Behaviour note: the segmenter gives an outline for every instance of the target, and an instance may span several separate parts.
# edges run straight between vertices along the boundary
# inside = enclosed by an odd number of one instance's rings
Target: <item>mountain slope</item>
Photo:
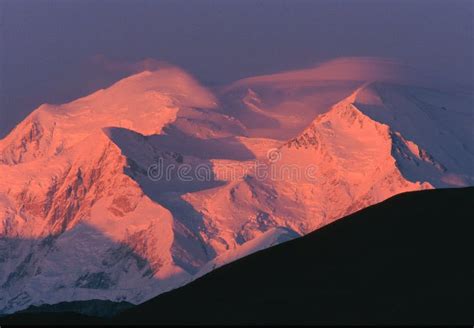
[[[325,324],[472,324],[474,320],[473,308],[474,282],[470,234],[474,227],[472,219],[474,188],[414,192],[402,194],[358,212],[305,236],[254,254],[218,269],[184,287],[162,295],[119,315],[114,322],[146,323],[253,324],[289,324],[294,323]]]
[[[139,303],[189,282],[212,269],[255,251],[310,232],[359,209],[369,206],[401,192],[431,188],[472,185],[474,173],[472,141],[470,95],[422,88],[394,80],[392,66],[385,70],[376,65],[370,75],[359,74],[373,64],[355,62],[342,74],[331,75],[334,68],[305,73],[276,75],[263,82],[241,81],[228,90],[238,88],[237,107],[228,102],[227,93],[214,95],[185,72],[175,68],[147,71],[128,77],[107,88],[67,104],[40,106],[0,143],[0,313],[10,313],[35,305],[95,299]],[[265,120],[277,120],[271,131],[282,134],[275,140],[254,132],[254,114]],[[275,91],[281,97],[275,102],[291,103],[300,99],[305,108],[285,113],[291,107],[267,106]],[[344,94],[344,98],[317,115],[321,103],[330,104]],[[294,115],[298,122],[290,128],[279,123]],[[315,98],[324,98],[319,102],[312,107]]]

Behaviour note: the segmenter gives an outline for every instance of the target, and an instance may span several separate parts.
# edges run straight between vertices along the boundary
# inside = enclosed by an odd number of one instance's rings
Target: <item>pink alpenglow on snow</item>
[[[472,94],[422,77],[415,71],[394,61],[374,58],[344,58],[330,61],[312,68],[246,78],[218,88],[208,88],[182,69],[152,62],[133,67],[107,62],[110,69],[146,69],[82,98],[60,105],[44,104],[37,108],[0,142],[0,313],[10,313],[35,305],[68,301],[97,299],[138,303],[185,284],[220,266],[259,250],[306,234],[344,216],[402,192],[424,189],[469,186],[474,185],[474,163]]]

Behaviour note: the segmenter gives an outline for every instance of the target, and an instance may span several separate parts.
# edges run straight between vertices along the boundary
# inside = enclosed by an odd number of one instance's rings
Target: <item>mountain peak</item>
[[[131,97],[147,92],[156,93],[170,97],[173,101],[178,102],[181,106],[205,108],[216,108],[217,101],[213,94],[203,86],[188,73],[176,67],[170,66],[152,71],[146,70],[122,79],[105,90],[108,96]]]
[[[472,185],[474,177],[472,166],[474,159],[474,152],[468,144],[461,142],[469,139],[472,134],[468,122],[464,119],[469,116],[468,106],[469,98],[431,89],[406,86],[384,82],[366,82],[347,97],[336,104],[326,113],[317,116],[309,126],[295,138],[291,139],[286,145],[290,148],[304,148],[327,149],[335,146],[339,149],[344,145],[354,151],[367,153],[378,144],[387,141],[387,152],[379,149],[378,154],[389,153],[395,160],[397,167],[406,178],[412,181],[427,182],[436,187],[451,187]],[[356,139],[361,141],[360,147],[356,146]],[[333,155],[338,152],[333,149],[328,152]],[[446,119],[455,124],[445,124]],[[455,160],[458,158],[468,159],[464,161]]]
[[[200,108],[204,110],[211,110],[216,107],[217,101],[211,92],[201,85],[191,76],[180,69],[173,67],[167,67],[154,71],[145,71],[132,75],[117,82],[108,88],[100,90],[84,97],[62,105],[53,105],[45,104],[38,107],[6,137],[0,141],[0,162],[13,164],[30,160],[43,156],[53,156],[60,149],[65,149],[108,127],[117,127],[129,129],[144,135],[160,134],[165,126],[177,120],[179,111],[189,108]],[[196,118],[194,122],[204,121]],[[218,116],[216,113],[209,116]]]

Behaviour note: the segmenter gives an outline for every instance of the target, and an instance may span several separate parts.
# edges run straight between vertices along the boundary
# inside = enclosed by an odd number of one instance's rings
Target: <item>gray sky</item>
[[[149,58],[170,62],[190,72],[206,85],[224,84],[243,77],[305,67],[334,57],[359,56],[391,57],[451,80],[473,86],[473,38],[474,2],[469,0],[315,0],[311,1],[283,0],[171,0],[167,1],[119,0],[0,0],[1,27],[0,52],[1,75],[0,96],[0,138],[42,102],[61,103],[85,95],[122,77],[130,74],[131,63]]]

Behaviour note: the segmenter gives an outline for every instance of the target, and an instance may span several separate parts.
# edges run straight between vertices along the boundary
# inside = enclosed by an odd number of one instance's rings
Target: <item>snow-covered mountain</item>
[[[183,71],[169,67],[154,72],[146,71],[126,78],[108,88],[64,105],[41,105],[0,142],[0,313],[14,312],[32,305],[76,300],[103,299],[140,303],[163,292],[182,285],[214,268],[258,250],[309,232],[340,217],[404,191],[473,185],[474,167],[472,94],[445,89],[425,88],[413,79],[396,74],[392,64],[365,59],[330,63],[306,72],[300,71],[239,81],[213,94]]]

